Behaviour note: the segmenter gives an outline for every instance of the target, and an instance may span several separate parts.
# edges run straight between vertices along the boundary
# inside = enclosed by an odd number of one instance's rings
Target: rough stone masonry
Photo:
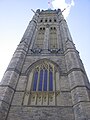
[[[63,17],[62,13],[60,9],[56,10],[40,10],[38,9],[30,22],[15,52],[14,53],[9,65],[8,66],[0,84],[0,120],[90,120],[90,86],[84,67],[81,59],[80,58],[79,53],[76,49],[69,31],[66,20]]]

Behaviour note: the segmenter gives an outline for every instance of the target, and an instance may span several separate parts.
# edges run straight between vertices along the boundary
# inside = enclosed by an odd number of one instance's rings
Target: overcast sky
[[[52,10],[53,9],[61,8],[62,10],[65,8],[67,8],[63,13],[68,24],[72,37],[77,49],[80,53],[80,56],[83,62],[89,79],[90,79],[90,38],[90,0],[49,0],[50,1],[46,0],[0,0],[0,81],[11,59],[14,52],[22,37],[29,22],[34,14],[31,10],[31,9],[35,10],[39,8],[42,10],[43,9],[48,9],[50,6]]]

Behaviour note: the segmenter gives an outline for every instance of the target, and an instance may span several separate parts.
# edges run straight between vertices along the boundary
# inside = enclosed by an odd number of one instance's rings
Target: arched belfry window
[[[57,42],[57,31],[56,27],[50,27],[49,34],[49,49],[57,49],[57,45],[58,47]]]
[[[40,27],[37,32],[35,41],[33,47],[33,49],[42,49],[43,47],[44,37],[45,31],[45,27]]]
[[[27,101],[27,105],[56,105],[57,103],[57,94],[59,91],[59,71],[56,65],[50,62],[45,61],[41,61],[41,62],[34,66],[34,67],[31,71],[29,77],[26,90],[25,93],[24,101],[24,105],[26,105],[26,101]],[[27,96],[26,92],[27,94],[28,92],[28,98]]]

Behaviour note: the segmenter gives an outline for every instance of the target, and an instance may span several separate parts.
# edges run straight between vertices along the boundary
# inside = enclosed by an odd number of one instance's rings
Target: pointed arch
[[[40,59],[36,61],[28,67],[25,73],[27,75],[29,75],[30,71],[36,66],[44,62],[45,60],[47,63],[51,63],[58,69],[56,70],[60,71],[59,65],[55,62],[49,59],[45,58],[41,59]]]
[[[57,31],[56,27],[52,26],[51,28],[50,26],[49,35],[49,49],[57,49],[58,48],[57,37]]]
[[[27,71],[28,76],[28,80],[26,90],[28,94],[29,92],[28,105],[55,105],[56,105],[56,99],[55,97],[57,93],[58,90],[59,92],[59,87],[56,86],[60,83],[58,82],[59,80],[59,67],[56,63],[51,60],[45,58],[40,60],[39,60],[35,62],[30,66],[29,67]],[[26,96],[25,94],[26,98],[23,99],[27,99],[27,94]]]

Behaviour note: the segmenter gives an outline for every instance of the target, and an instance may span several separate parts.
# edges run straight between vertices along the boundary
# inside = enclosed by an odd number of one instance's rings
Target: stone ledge
[[[13,71],[19,74],[21,73],[18,69],[14,68],[7,68],[6,72],[9,71]]]
[[[68,76],[71,72],[76,71],[80,71],[86,75],[85,71],[84,71],[80,68],[71,68],[67,73]]]
[[[16,87],[19,76],[20,72],[19,74],[18,71],[11,71],[14,69],[7,69],[10,71],[6,71],[4,75],[0,84],[0,86],[7,86],[13,89],[14,90],[15,90],[15,86]]]
[[[7,87],[13,90],[13,91],[17,91],[15,89],[8,85],[0,85],[0,87]]]
[[[9,104],[11,103],[12,97],[14,93],[14,90],[8,87],[0,87],[0,100],[3,101],[4,101]]]
[[[73,107],[76,106],[81,103],[83,104],[84,102],[85,104],[88,103],[90,104],[90,101],[80,101],[75,104],[71,106]]]

